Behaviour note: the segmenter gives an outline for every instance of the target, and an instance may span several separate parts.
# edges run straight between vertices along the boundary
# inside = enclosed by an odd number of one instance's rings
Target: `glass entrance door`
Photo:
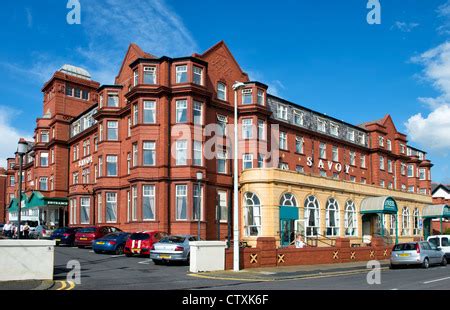
[[[280,222],[280,226],[281,230],[280,234],[281,240],[281,245],[282,247],[286,247],[293,243],[295,239],[295,220],[289,219],[282,219]]]

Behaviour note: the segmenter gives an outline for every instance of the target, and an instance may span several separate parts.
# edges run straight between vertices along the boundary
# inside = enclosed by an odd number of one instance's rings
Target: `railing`
[[[314,236],[307,236],[304,234],[300,234],[307,245],[307,246],[312,247],[318,247],[320,242],[330,247],[334,247],[336,243],[336,240],[321,234],[318,234]],[[295,245],[295,240],[290,243],[290,245]]]

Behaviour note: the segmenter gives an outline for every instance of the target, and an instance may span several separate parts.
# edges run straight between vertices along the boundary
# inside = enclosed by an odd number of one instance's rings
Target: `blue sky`
[[[366,22],[367,0],[325,1],[231,1],[129,0],[81,1],[81,25],[70,25],[66,23],[67,0],[23,0],[1,4],[0,91],[0,165],[4,164],[4,159],[14,152],[17,136],[31,136],[35,123],[35,117],[42,115],[42,102],[41,87],[54,71],[66,63],[84,67],[100,82],[111,84],[129,43],[135,42],[148,52],[156,55],[180,56],[203,51],[221,40],[225,40],[238,61],[251,78],[268,84],[271,92],[289,100],[354,124],[381,118],[387,113],[391,114],[399,130],[409,135],[411,145],[425,149],[435,165],[432,171],[433,181],[450,183],[449,153],[450,149],[450,3],[445,0],[381,0],[381,25],[370,25]]]

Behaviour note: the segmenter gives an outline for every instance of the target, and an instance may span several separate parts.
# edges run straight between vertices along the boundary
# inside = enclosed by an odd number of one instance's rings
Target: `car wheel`
[[[94,250],[94,253],[99,254],[102,252],[98,250]]]
[[[115,253],[117,255],[122,255],[123,253],[123,249],[125,248],[121,245],[120,245],[116,248]]]
[[[124,254],[127,256],[125,257],[132,257],[132,254],[128,253]]]
[[[447,266],[447,260],[444,256],[441,263],[441,266]]]
[[[391,270],[396,269],[397,269],[397,266],[392,264],[391,263],[389,267]]]
[[[157,265],[162,265],[163,263],[163,261],[161,260],[153,260],[154,264]]]
[[[190,253],[189,253],[186,260],[186,265],[190,265]]]
[[[78,246],[79,249],[84,249],[86,247],[84,246]]]
[[[424,269],[428,269],[430,265],[429,264],[429,259],[427,258],[425,258],[422,264],[422,266]]]

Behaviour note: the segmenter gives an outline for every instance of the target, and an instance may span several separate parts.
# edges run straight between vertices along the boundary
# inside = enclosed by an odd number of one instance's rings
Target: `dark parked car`
[[[81,228],[77,227],[62,227],[64,228],[59,228],[54,231],[50,237],[51,240],[55,240],[56,241],[56,245],[63,245],[74,246],[76,232]]]
[[[99,254],[100,253],[113,253],[117,255],[123,254],[124,247],[126,242],[130,235],[130,233],[124,232],[118,232],[114,233],[111,233],[93,241],[92,243],[92,247],[95,253]]]
[[[117,232],[122,232],[122,230],[112,226],[92,226],[90,227],[85,227],[78,230],[75,235],[75,246],[81,248],[88,247],[92,246],[92,241],[102,237],[110,233]]]

